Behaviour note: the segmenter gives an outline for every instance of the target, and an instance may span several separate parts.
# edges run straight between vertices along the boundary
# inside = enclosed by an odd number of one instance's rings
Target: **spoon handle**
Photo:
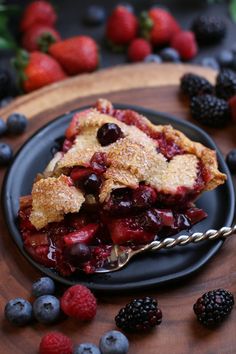
[[[236,225],[235,225],[231,227],[222,227],[222,228],[218,230],[210,229],[203,233],[204,232],[198,232],[194,233],[191,235],[181,235],[176,238],[166,238],[161,241],[154,241],[150,243],[148,249],[152,251],[156,251],[162,249],[167,249],[172,248],[179,245],[179,246],[183,246],[190,243],[197,243],[201,241],[208,240],[214,240],[220,238],[226,238],[235,233],[236,233]]]

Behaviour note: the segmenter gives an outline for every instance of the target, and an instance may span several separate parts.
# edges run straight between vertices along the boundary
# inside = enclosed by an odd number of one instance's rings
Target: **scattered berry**
[[[61,299],[61,307],[64,313],[69,316],[83,321],[90,320],[96,315],[97,306],[96,299],[92,293],[87,287],[80,285],[74,285],[66,290]]]
[[[173,16],[166,10],[162,8],[158,7],[153,7],[147,12],[142,12],[140,22],[141,32],[142,36],[148,40],[154,45],[157,46],[169,44],[173,36],[180,31],[180,27]]]
[[[18,113],[12,113],[7,119],[6,126],[7,124],[7,131],[9,134],[16,135],[22,134],[25,130],[27,126],[28,122],[27,117],[26,119],[25,115]]]
[[[229,292],[223,289],[217,289],[203,294],[203,296],[199,298],[193,307],[194,312],[196,315],[199,322],[206,326],[215,326],[219,324],[228,316],[232,309],[234,304],[234,299],[233,295]]]
[[[226,160],[226,161],[229,168],[231,172],[231,173],[235,174],[236,172],[236,149],[231,150],[227,155]]]
[[[129,11],[125,6],[117,6],[113,11],[111,15],[108,19],[106,27],[106,37],[109,42],[113,45],[117,45],[122,46],[129,44],[137,35],[138,27],[138,23],[137,19],[134,14]]]
[[[39,354],[72,354],[73,352],[73,344],[70,338],[66,336],[59,332],[50,332],[48,333],[42,337],[40,344],[39,350]]]
[[[162,313],[160,309],[156,300],[150,297],[146,297],[141,299],[135,299],[129,303],[123,308],[119,312],[117,316],[115,317],[115,321],[117,326],[125,331],[143,331],[148,330],[160,324],[162,319]]]
[[[53,280],[51,278],[47,277],[41,277],[41,278],[34,282],[32,286],[32,292],[33,296],[38,297],[44,295],[50,295],[54,293],[55,291],[55,284]]]
[[[160,64],[161,62],[162,64],[162,59],[159,55],[155,54],[151,54],[149,55],[144,58],[144,62],[149,63],[151,62]]]
[[[206,15],[201,15],[201,16],[194,20],[194,21],[192,25],[192,29],[195,34],[197,41],[201,44],[209,44],[216,43],[222,40],[224,37],[226,33],[226,25],[224,21],[219,17]]]
[[[6,97],[0,100],[0,108],[3,108],[10,104],[13,100],[13,97],[9,96]]]
[[[53,56],[61,65],[64,69],[68,75],[74,75],[86,72],[91,72],[97,69],[99,63],[98,48],[96,43],[91,37],[87,36],[76,36],[65,40],[52,44],[49,49],[49,54]]]
[[[193,97],[191,101],[191,109],[192,117],[201,123],[213,127],[220,127],[224,126],[228,122],[230,117],[229,112],[229,107],[228,103],[224,100],[216,97],[212,95],[201,95],[203,96]]]
[[[55,59],[44,53],[38,52],[34,52],[28,53],[22,50],[18,54],[15,60],[15,66],[19,73],[19,77],[22,78],[22,85],[25,92],[30,92],[52,83],[65,79],[67,77],[60,65]]]
[[[122,6],[126,8],[129,12],[134,13],[134,7],[132,6],[133,5],[127,2],[122,2],[118,4],[118,6]]]
[[[76,346],[73,352],[73,354],[101,354],[100,349],[95,345],[91,343],[83,343],[77,346]]]
[[[12,148],[7,144],[5,143],[0,143],[0,166],[6,166],[12,160],[13,154]]]
[[[17,298],[11,300],[6,304],[4,312],[5,314],[5,318],[10,322],[15,325],[19,326],[23,326],[29,323],[32,319],[32,307],[30,303],[26,300],[21,298]]]
[[[212,94],[213,92],[213,86],[208,80],[201,76],[192,73],[188,73],[183,75],[180,81],[180,86],[182,93],[186,95],[191,98],[191,97],[200,95],[205,94]]]
[[[216,95],[221,98],[227,100],[236,95],[236,73],[229,69],[224,69],[220,71],[220,72],[217,76],[216,81],[216,85],[215,89],[216,91]]]
[[[218,61],[213,57],[207,57],[203,58],[200,62],[200,66],[201,65],[205,67],[209,67],[210,68],[218,71],[220,68]]]
[[[160,54],[160,56],[164,62],[171,62],[178,63],[182,60],[180,60],[180,56],[178,52],[175,49],[171,48],[165,48],[161,50],[159,54]]]
[[[128,48],[128,57],[131,62],[136,62],[143,61],[147,56],[151,54],[152,50],[151,46],[149,42],[142,38],[135,38],[130,44]]]
[[[117,124],[113,123],[105,123],[98,129],[97,134],[97,138],[99,142],[102,146],[106,146],[115,142],[119,139],[123,137],[123,134],[121,129]]]
[[[104,22],[106,18],[106,13],[104,7],[97,5],[91,5],[87,7],[84,18],[84,23],[90,26],[96,26],[104,23]]]
[[[59,318],[60,312],[60,302],[55,296],[49,295],[42,295],[35,300],[33,304],[33,311],[35,318],[39,321],[37,322],[43,323],[45,324],[54,322]]]
[[[171,47],[172,47],[178,51],[180,55],[183,60],[189,60],[193,59],[196,55],[198,51],[198,49],[194,34],[193,32],[189,31],[181,31],[183,32],[179,32],[174,35],[171,41]]]
[[[35,25],[29,28],[24,34],[22,38],[22,45],[26,50],[31,52],[36,51],[38,50],[43,52],[47,52],[50,45],[61,40],[60,34],[53,28],[49,26],[39,24],[35,24]]]
[[[234,55],[232,51],[227,50],[223,50],[218,54],[217,59],[219,63],[222,68],[231,68],[233,64],[234,60]]]
[[[5,121],[1,118],[0,119],[0,136],[2,136],[7,130],[7,126]]]
[[[102,354],[124,354],[128,353],[129,346],[129,342],[126,336],[122,333],[118,331],[114,330],[113,330],[106,333],[101,337],[99,345]]]
[[[11,79],[10,75],[7,70],[1,69],[0,70],[0,99],[5,98],[9,93],[10,88],[11,84]]]
[[[47,25],[51,27],[53,27],[57,19],[57,16],[54,9],[50,3],[46,1],[41,0],[37,0],[30,3],[29,4],[25,9],[21,19],[20,28],[23,32],[27,30],[31,27],[36,24],[40,24]]]

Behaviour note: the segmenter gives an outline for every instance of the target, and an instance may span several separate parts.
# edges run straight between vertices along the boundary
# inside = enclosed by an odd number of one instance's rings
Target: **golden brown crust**
[[[64,219],[64,214],[78,212],[81,206],[85,199],[82,193],[78,189],[73,186],[69,186],[68,181],[68,177],[62,175],[58,178],[50,177],[49,178],[41,179],[34,183],[32,191],[32,211],[30,216],[30,220],[33,225],[38,229],[42,228],[51,222],[58,222]]]
[[[169,162],[162,154],[157,152],[157,142],[141,130],[134,126],[130,126],[107,114],[100,113],[97,109],[92,109],[79,116],[78,123],[78,134],[71,149],[65,154],[59,153],[51,162],[45,171],[44,179],[40,179],[34,184],[32,192],[33,208],[30,219],[35,228],[42,228],[50,222],[62,220],[65,213],[78,212],[85,199],[82,193],[77,188],[69,186],[65,175],[74,166],[88,166],[94,153],[101,152],[106,154],[108,167],[103,176],[104,180],[101,187],[99,196],[100,202],[107,201],[113,189],[127,187],[136,188],[141,181],[166,194],[175,193],[181,187],[191,190],[197,178],[199,170],[199,162],[201,162],[207,172],[208,180],[203,191],[212,189],[225,182],[226,176],[218,170],[215,152],[199,143],[191,141],[184,134],[168,125],[154,125],[142,115],[138,118],[153,132],[159,132],[174,142],[183,150],[184,154],[176,155]],[[124,137],[107,146],[101,146],[96,138],[98,129],[105,123],[115,123],[120,127]],[[111,103],[105,100],[100,100],[97,106],[106,111],[107,106],[111,112],[112,107]]]

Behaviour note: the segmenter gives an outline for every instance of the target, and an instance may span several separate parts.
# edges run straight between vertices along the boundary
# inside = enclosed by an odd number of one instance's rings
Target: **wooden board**
[[[1,212],[0,265],[1,280],[0,287],[1,353],[6,354],[36,353],[41,337],[50,330],[59,330],[72,337],[75,343],[88,342],[98,343],[100,337],[104,332],[115,328],[114,318],[120,308],[133,298],[138,296],[149,295],[157,298],[163,312],[163,322],[157,329],[146,335],[129,335],[130,343],[130,354],[171,354],[232,354],[236,352],[236,313],[234,309],[228,320],[217,330],[204,329],[195,319],[192,308],[193,304],[201,294],[211,289],[222,287],[226,288],[236,294],[236,273],[235,269],[236,259],[236,238],[228,239],[215,257],[195,275],[184,281],[180,281],[176,284],[155,289],[115,296],[108,296],[104,293],[98,296],[98,312],[96,318],[90,323],[81,324],[71,319],[66,319],[57,324],[48,327],[38,324],[24,328],[14,328],[3,319],[3,312],[6,301],[15,297],[21,297],[30,298],[31,284],[41,275],[24,258],[17,249],[8,232]],[[114,102],[137,105],[173,114],[183,119],[190,119],[187,102],[182,99],[178,92],[178,81],[183,72],[194,71],[207,76],[210,80],[214,80],[215,73],[208,69],[179,65],[139,65],[118,67],[93,74],[76,77],[21,97],[0,112],[0,116],[6,117],[12,112],[17,111],[26,113],[31,120],[27,132],[18,138],[4,140],[10,142],[16,151],[26,139],[30,136],[41,126],[50,120],[67,111],[92,103],[99,97],[105,97]],[[207,129],[225,154],[235,146],[236,126],[232,125],[223,130]],[[2,183],[4,172],[2,169],[0,178]]]

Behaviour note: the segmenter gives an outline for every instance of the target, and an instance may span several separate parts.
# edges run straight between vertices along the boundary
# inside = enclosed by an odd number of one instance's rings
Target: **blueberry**
[[[6,166],[12,160],[13,154],[12,148],[7,144],[5,143],[0,143],[0,166]]]
[[[69,262],[75,266],[77,266],[87,261],[91,258],[91,254],[90,250],[88,246],[82,243],[78,243],[74,245],[67,251],[67,257],[68,255]]]
[[[214,57],[207,57],[203,58],[200,62],[200,66],[201,65],[205,67],[209,67],[215,70],[219,71],[220,67],[218,62],[217,61]]]
[[[101,353],[98,347],[95,345],[91,343],[83,343],[74,348],[73,354],[101,354]]]
[[[147,56],[146,56],[144,60],[144,62],[148,63],[151,62],[158,63],[158,64],[162,62],[162,60],[160,56],[156,54],[151,54]]]
[[[60,303],[58,299],[54,296],[50,295],[44,295],[39,297],[34,301],[33,306],[33,311],[35,318],[39,321],[37,322],[43,323],[45,324],[54,322],[59,318],[60,312]]]
[[[235,174],[236,172],[236,149],[234,149],[230,151],[227,156],[226,159],[227,164],[231,172],[231,173]]]
[[[14,113],[10,115],[7,120],[7,128],[9,133],[13,135],[17,135],[23,133],[25,130],[27,126],[28,122],[27,118],[22,114],[16,113]]]
[[[38,297],[44,295],[49,295],[54,293],[55,291],[55,284],[53,280],[51,278],[47,277],[41,277],[41,278],[34,282],[32,286],[32,292],[33,296]]]
[[[84,18],[84,23],[91,26],[96,26],[101,24],[105,22],[106,17],[106,13],[104,8],[102,6],[96,5],[90,5],[86,10]]]
[[[5,314],[5,318],[10,322],[15,325],[19,326],[23,326],[27,324],[32,320],[33,316],[32,307],[30,303],[26,300],[22,298],[18,298],[10,300],[7,304],[6,304],[4,312]]]
[[[6,122],[1,118],[0,119],[0,136],[1,136],[6,132],[7,128]]]
[[[236,54],[236,44],[235,42],[231,49],[234,54]]]
[[[218,54],[217,58],[219,63],[222,68],[231,68],[233,64],[234,58],[233,52],[228,50],[223,50]]]
[[[122,333],[118,331],[114,330],[106,333],[101,337],[99,345],[100,349],[103,354],[124,354],[128,353],[129,345],[129,343],[127,337]]]
[[[122,6],[126,8],[129,12],[134,13],[134,7],[132,6],[133,5],[127,2],[122,2],[117,5],[115,6]]]
[[[7,97],[6,97],[2,99],[1,98],[0,104],[0,108],[4,108],[5,107],[13,101],[13,97],[9,96]]]
[[[160,56],[164,62],[173,62],[178,63],[182,60],[180,60],[180,56],[178,52],[173,48],[165,48],[161,50],[159,54],[160,54]]]
[[[114,142],[123,137],[123,134],[120,127],[116,124],[112,123],[105,123],[98,129],[97,134],[97,138],[99,142],[102,146],[106,146]]]

